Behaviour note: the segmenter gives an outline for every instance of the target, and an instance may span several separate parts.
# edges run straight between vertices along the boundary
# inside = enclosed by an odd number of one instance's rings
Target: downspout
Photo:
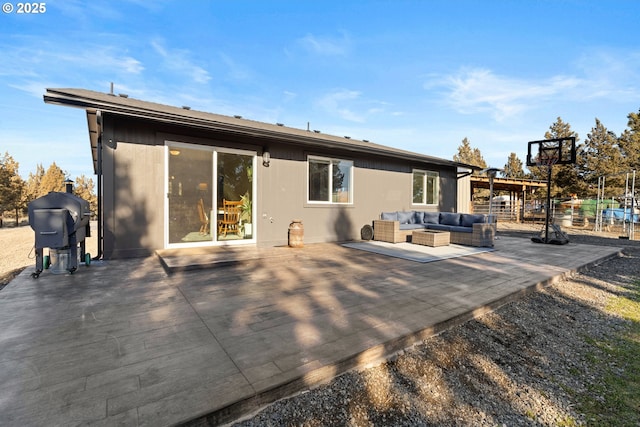
[[[97,171],[96,169],[97,177],[97,249],[98,253],[93,260],[97,260],[101,258],[103,254],[103,211],[102,204],[103,188],[102,177],[103,173],[102,160],[102,119],[101,112],[99,109],[96,113],[96,118],[98,127],[97,148]]]

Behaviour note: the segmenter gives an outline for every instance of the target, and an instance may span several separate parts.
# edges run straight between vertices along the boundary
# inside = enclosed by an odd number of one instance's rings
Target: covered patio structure
[[[493,199],[492,213],[497,215],[498,221],[511,221],[520,222],[530,218],[534,209],[527,208],[535,198],[535,193],[546,188],[546,181],[526,179],[497,178],[493,178]],[[477,190],[490,188],[490,181],[488,176],[470,176],[471,194],[474,212],[489,214],[489,200],[477,200]],[[508,193],[498,197],[494,196],[497,192]]]

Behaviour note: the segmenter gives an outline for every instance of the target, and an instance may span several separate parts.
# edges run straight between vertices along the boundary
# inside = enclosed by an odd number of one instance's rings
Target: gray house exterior
[[[95,172],[98,176],[100,253],[104,259],[149,255],[158,249],[229,245],[279,246],[287,244],[289,225],[294,218],[303,221],[305,243],[333,242],[359,239],[362,226],[371,223],[382,211],[412,210],[462,212],[467,208],[459,205],[458,190],[462,179],[461,168],[471,170],[472,166],[345,137],[328,135],[321,132],[259,122],[137,100],[124,96],[79,89],[47,89],[44,99],[46,103],[82,108],[86,113]],[[242,229],[226,235],[218,231],[217,221],[223,215],[223,200],[244,201]]]

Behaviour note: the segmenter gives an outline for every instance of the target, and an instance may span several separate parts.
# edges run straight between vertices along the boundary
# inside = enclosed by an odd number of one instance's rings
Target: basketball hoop
[[[543,151],[537,158],[536,161],[536,166],[541,167],[545,166],[550,169],[553,165],[557,164],[559,160],[559,156],[555,153],[548,153]]]
[[[576,163],[576,137],[567,137],[561,138],[533,141],[528,142],[527,166],[547,167],[547,185],[546,206],[545,229],[544,237],[536,238],[532,238],[532,241],[539,243],[553,243],[562,242],[561,245],[569,241],[566,238],[558,239],[558,230],[555,230],[556,236],[555,240],[549,237],[551,195],[552,167],[557,164],[560,165],[568,165]]]

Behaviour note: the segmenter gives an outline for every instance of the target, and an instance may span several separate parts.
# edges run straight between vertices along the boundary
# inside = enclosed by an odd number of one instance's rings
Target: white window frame
[[[413,205],[432,206],[438,205],[439,203],[440,178],[438,172],[418,169],[413,169],[411,177],[411,191],[412,203]],[[423,178],[422,187],[423,185],[422,202],[415,202],[414,185],[414,179],[416,173],[423,174]],[[434,179],[434,192],[433,197],[434,203],[427,203],[427,192],[428,186],[427,184],[429,179]]]
[[[353,160],[336,158],[309,155],[307,156],[306,171],[306,183],[307,203],[310,204],[337,205],[353,205],[354,185],[353,177],[354,175],[354,164]],[[309,173],[311,161],[316,161],[319,163],[329,163],[328,196],[328,200],[324,201],[316,200],[310,200],[309,188],[310,186],[310,177]],[[345,162],[350,164],[349,171],[349,177],[348,200],[347,202],[341,202],[333,201],[333,172],[334,162]]]

